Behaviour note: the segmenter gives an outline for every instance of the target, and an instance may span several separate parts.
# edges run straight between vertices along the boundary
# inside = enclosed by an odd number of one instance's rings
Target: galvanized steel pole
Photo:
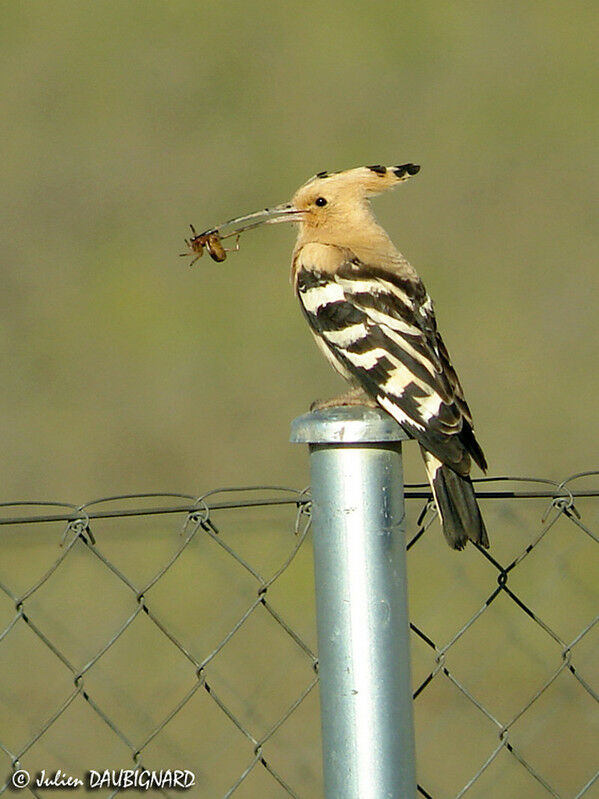
[[[310,459],[324,773],[326,799],[414,799],[416,791],[405,552],[404,507],[401,441],[409,438],[386,412],[351,405],[306,414],[293,421],[291,442],[310,444]]]

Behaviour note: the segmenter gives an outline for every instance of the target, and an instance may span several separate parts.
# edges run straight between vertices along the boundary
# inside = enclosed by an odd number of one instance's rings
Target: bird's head
[[[298,220],[301,225],[299,237],[300,242],[315,241],[326,243],[347,243],[355,235],[356,229],[363,229],[376,224],[368,202],[369,198],[392,188],[416,174],[420,168],[417,164],[408,164],[386,167],[379,165],[359,167],[339,172],[320,172],[300,187],[293,197],[290,205],[298,214]]]
[[[244,231],[257,227],[265,223],[294,222],[300,225],[296,249],[310,242],[338,245],[358,249],[362,246],[383,249],[392,245],[386,233],[377,223],[370,209],[369,198],[394,187],[418,173],[420,166],[410,163],[393,166],[364,166],[337,172],[320,172],[299,188],[290,202],[266,208],[257,212],[233,219],[217,227],[211,228],[198,236],[192,228],[194,236],[189,244],[191,250],[190,254],[199,257],[208,239],[219,240],[239,235]],[[216,260],[224,260],[226,249]]]

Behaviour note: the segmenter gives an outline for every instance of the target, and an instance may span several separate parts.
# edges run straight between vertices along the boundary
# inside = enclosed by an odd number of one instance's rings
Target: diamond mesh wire
[[[83,775],[90,769],[191,769],[197,780],[189,795],[205,797],[314,797],[322,795],[317,701],[317,664],[311,564],[309,494],[293,489],[265,486],[214,490],[198,498],[182,494],[122,495],[77,506],[64,503],[2,503],[0,538],[5,555],[0,570],[0,746],[0,794],[11,788],[12,774],[19,769]],[[597,786],[596,745],[590,737],[597,711],[596,591],[591,572],[599,509],[596,472],[578,474],[560,483],[530,478],[498,478],[479,481],[477,489],[493,542],[490,551],[470,547],[457,557],[443,545],[426,486],[407,486],[409,573],[419,794],[425,797],[590,797]],[[31,781],[25,792],[39,797],[57,794]],[[112,786],[94,795],[114,796],[121,791]]]

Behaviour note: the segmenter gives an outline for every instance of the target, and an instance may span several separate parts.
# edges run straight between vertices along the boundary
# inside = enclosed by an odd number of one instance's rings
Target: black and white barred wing
[[[350,259],[332,274],[300,267],[297,277],[298,294],[306,317],[319,343],[339,371],[357,383],[386,410],[431,453],[460,474],[468,475],[470,467],[470,454],[483,467],[484,457],[472,433],[471,417],[458,380],[436,328],[432,303],[420,281]]]

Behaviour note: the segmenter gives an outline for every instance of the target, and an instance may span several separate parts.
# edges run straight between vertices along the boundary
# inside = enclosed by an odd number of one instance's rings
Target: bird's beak
[[[281,222],[293,221],[297,222],[301,221],[304,212],[296,208],[290,203],[280,205],[266,208],[256,212],[229,220],[218,226],[205,231],[203,235],[217,234],[220,239],[222,239],[239,234],[245,231],[259,226],[263,224],[271,224]]]
[[[184,240],[189,250],[181,256],[191,256],[193,265],[202,255],[205,247],[214,261],[221,262],[225,260],[227,252],[233,251],[223,246],[222,240],[235,236],[235,244],[232,250],[237,250],[239,237],[243,232],[257,227],[263,224],[291,221],[300,222],[306,212],[298,209],[290,203],[286,203],[229,220],[218,226],[210,228],[199,235],[191,224],[192,237]]]

